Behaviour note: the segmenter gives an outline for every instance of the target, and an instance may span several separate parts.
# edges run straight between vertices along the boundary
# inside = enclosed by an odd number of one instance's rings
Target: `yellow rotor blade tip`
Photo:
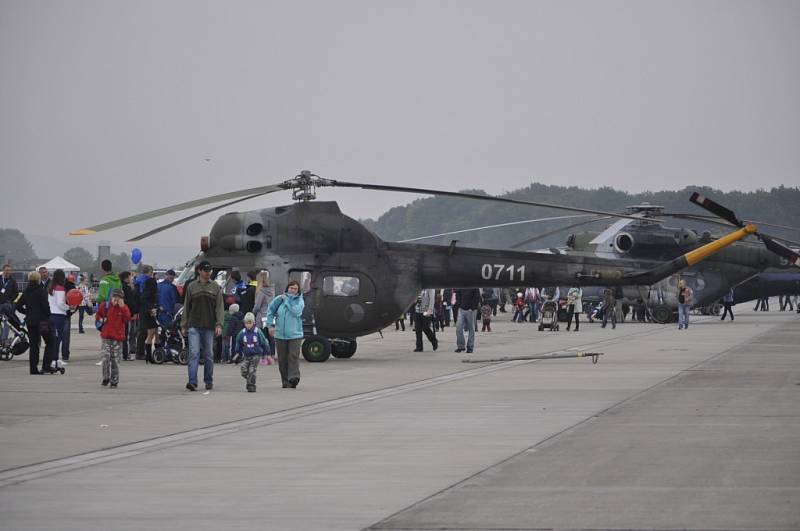
[[[96,231],[89,229],[80,229],[82,230],[73,231],[68,234],[76,236],[85,235],[89,235],[94,234],[97,232]]]

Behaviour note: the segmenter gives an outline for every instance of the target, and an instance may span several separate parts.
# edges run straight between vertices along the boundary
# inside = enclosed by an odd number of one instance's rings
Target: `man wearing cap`
[[[208,261],[203,260],[197,265],[198,279],[187,286],[185,293],[184,311],[181,326],[184,336],[188,335],[190,355],[188,366],[188,382],[185,387],[192,392],[197,390],[197,375],[200,353],[204,358],[204,380],[206,390],[211,390],[213,386],[213,342],[214,336],[220,336],[222,331],[222,325],[224,318],[224,310],[222,290],[217,283],[211,280],[212,266]]]

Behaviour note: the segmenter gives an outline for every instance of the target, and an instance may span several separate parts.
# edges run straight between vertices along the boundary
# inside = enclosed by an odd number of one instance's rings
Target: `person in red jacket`
[[[102,324],[101,332],[103,357],[102,362],[102,386],[110,385],[111,388],[117,388],[119,380],[119,363],[122,350],[122,344],[126,337],[125,330],[127,324],[131,319],[130,311],[124,302],[124,294],[122,290],[117,288],[112,291],[110,305],[100,304],[96,316],[96,321]]]

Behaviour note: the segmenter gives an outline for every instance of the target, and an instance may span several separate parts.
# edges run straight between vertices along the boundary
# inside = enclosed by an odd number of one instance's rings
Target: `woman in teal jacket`
[[[270,335],[275,338],[279,369],[281,374],[283,388],[296,388],[300,380],[299,361],[300,348],[303,341],[303,332],[302,315],[304,307],[304,302],[298,281],[293,280],[288,283],[286,293],[275,298],[268,307],[266,321]]]

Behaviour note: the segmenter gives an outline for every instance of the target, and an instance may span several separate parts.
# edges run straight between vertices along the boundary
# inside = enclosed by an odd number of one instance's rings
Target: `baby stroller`
[[[540,315],[540,319],[538,328],[540,332],[546,328],[552,331],[558,331],[559,327],[557,315],[558,313],[558,304],[556,300],[549,299],[542,304]]]
[[[183,309],[180,308],[170,322],[165,325],[160,326],[157,341],[151,357],[151,362],[157,364],[162,364],[166,361],[171,361],[177,364],[188,365],[188,349],[186,343],[180,329],[180,326]]]
[[[7,338],[0,343],[0,358],[7,361],[16,356],[23,354],[29,347],[29,340],[25,327],[20,323],[18,319],[9,319],[4,313],[0,321],[0,329],[8,322],[9,332]]]

